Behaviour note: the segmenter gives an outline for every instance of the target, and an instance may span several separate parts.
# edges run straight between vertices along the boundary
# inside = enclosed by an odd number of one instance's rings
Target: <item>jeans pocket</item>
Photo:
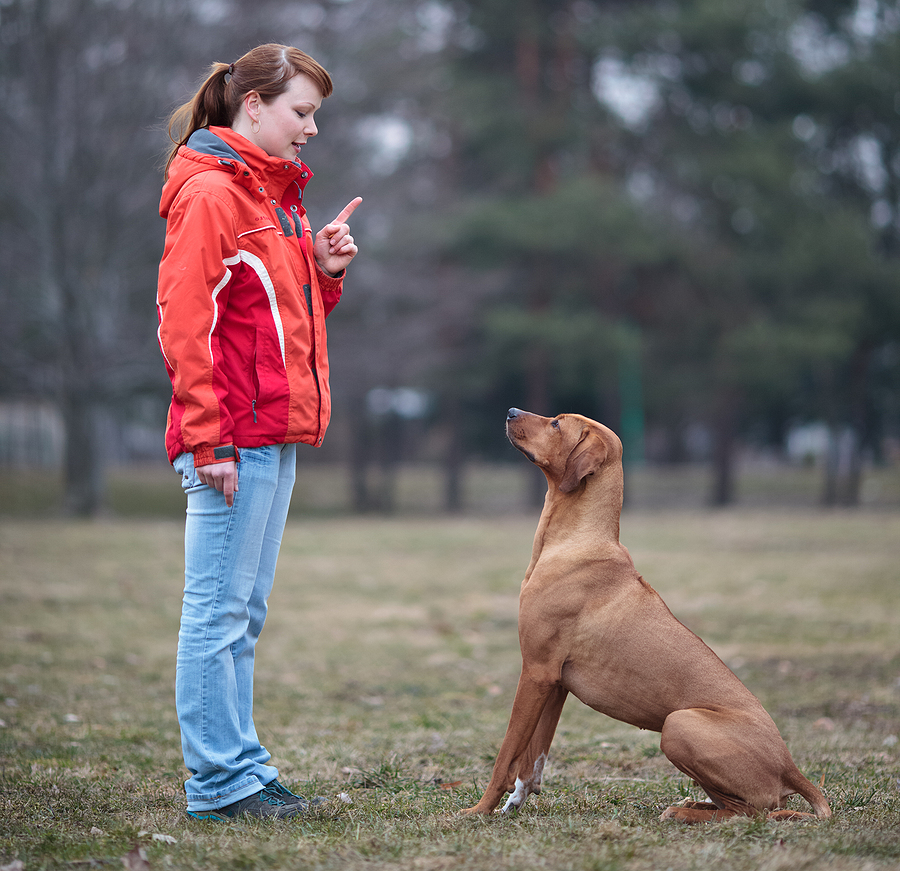
[[[267,475],[273,469],[277,475],[277,470],[280,463],[282,449],[284,445],[277,444],[250,448],[240,448],[240,461],[237,465],[238,477],[243,473],[249,474],[262,472]]]
[[[193,454],[188,452],[183,452],[176,457],[173,463],[173,467],[176,472],[180,474],[182,479],[181,484],[182,488],[186,492],[201,485],[195,469],[193,458]]]

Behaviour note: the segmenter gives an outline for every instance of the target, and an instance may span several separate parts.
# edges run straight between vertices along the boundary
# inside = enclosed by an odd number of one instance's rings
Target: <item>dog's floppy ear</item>
[[[586,427],[581,439],[572,450],[567,460],[563,475],[558,486],[560,491],[564,493],[574,492],[584,478],[594,473],[606,460],[608,451],[605,440],[597,433],[591,429]]]

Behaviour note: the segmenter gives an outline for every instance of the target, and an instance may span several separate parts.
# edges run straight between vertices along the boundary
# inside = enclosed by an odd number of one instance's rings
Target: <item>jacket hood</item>
[[[242,136],[227,127],[212,127],[195,131],[186,144],[179,148],[170,166],[167,178],[163,186],[159,212],[163,219],[167,217],[172,204],[187,182],[201,173],[211,171],[225,172],[231,176],[234,183],[249,190],[260,201],[270,196],[280,201],[287,187],[296,183],[300,200],[307,183],[313,174],[302,161],[291,161],[271,156]]]

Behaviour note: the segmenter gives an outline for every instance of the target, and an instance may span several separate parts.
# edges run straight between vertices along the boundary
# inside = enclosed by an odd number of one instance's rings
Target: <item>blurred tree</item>
[[[304,156],[316,172],[311,221],[320,227],[357,193],[365,198],[353,221],[362,248],[344,299],[329,323],[336,421],[328,448],[353,457],[358,508],[384,501],[367,481],[368,395],[376,388],[424,387],[438,398],[427,413],[447,459],[447,506],[460,508],[462,459],[502,447],[502,417],[509,404],[547,413],[574,409],[602,418],[622,431],[629,459],[640,454],[640,399],[649,423],[673,432],[704,419],[715,436],[714,503],[733,498],[735,435],[753,429],[780,436],[791,419],[825,419],[853,450],[833,452],[823,498],[851,503],[857,496],[861,452],[900,414],[897,269],[900,154],[898,5],[880,0],[687,0],[683,3],[603,0],[351,0],[187,0],[5,0],[0,5],[0,137],[5,161],[0,186],[0,395],[52,397],[65,412],[67,507],[82,514],[101,510],[107,435],[97,431],[109,409],[121,416],[139,395],[152,397],[161,418],[168,388],[155,343],[154,287],[163,229],[157,214],[165,115],[188,96],[210,61],[233,60],[258,41],[289,41],[310,51],[332,72],[337,88],[322,110],[323,138],[310,142]]]
[[[453,337],[458,347],[441,382],[456,421],[461,407],[468,408],[497,430],[506,407],[515,404],[545,415],[574,408],[618,423],[620,400],[618,370],[624,350],[633,348],[622,325],[640,321],[646,278],[672,255],[660,233],[623,194],[610,174],[608,123],[591,87],[595,47],[583,40],[581,33],[598,19],[599,11],[616,3],[491,0],[470,8],[464,21],[472,38],[458,47],[451,71],[453,85],[439,105],[450,121],[452,147],[446,163],[452,166],[457,200],[443,229],[445,258],[466,270],[472,284],[479,269],[494,279],[491,297]],[[541,498],[543,477],[533,474],[532,498]],[[626,445],[627,458],[640,454],[638,443]]]
[[[171,109],[189,97],[213,60],[234,60],[256,42],[293,40],[317,54],[316,34],[321,31],[327,45],[346,23],[314,3],[253,2],[221,3],[174,0],[110,3],[105,0],[8,0],[0,5],[0,142],[5,160],[0,186],[0,301],[4,312],[0,332],[4,349],[0,364],[0,395],[52,400],[62,411],[65,431],[65,511],[83,515],[98,514],[105,506],[105,468],[116,450],[113,420],[122,421],[143,396],[149,399],[151,422],[163,423],[169,389],[156,342],[155,283],[165,228],[157,209],[167,140],[164,123]]]
[[[159,160],[161,137],[148,129],[158,118],[149,107],[160,107],[167,96],[163,72],[186,14],[182,4],[165,0],[132,5],[76,0],[10,0],[0,8],[0,92],[0,135],[5,162],[0,197],[2,288],[5,348],[0,378],[5,393],[53,399],[61,409],[65,428],[65,510],[77,514],[92,515],[102,510],[104,455],[112,451],[101,428],[101,410],[154,386],[156,372],[152,366],[154,338],[146,296],[158,256],[153,243],[161,238],[155,206],[159,194],[148,170]]]
[[[897,342],[900,332],[897,287],[896,161],[900,123],[897,113],[898,10],[896,4],[872,2],[784,2],[757,4],[734,0],[694,0],[679,4],[645,4],[609,20],[597,68],[597,91],[611,107],[618,108],[627,142],[618,168],[649,211],[668,215],[682,242],[676,294],[659,293],[655,300],[664,316],[652,333],[658,357],[682,382],[681,399],[689,389],[709,410],[716,472],[710,501],[721,505],[732,500],[735,432],[756,419],[813,413],[856,432],[853,469],[859,470],[859,448],[873,439],[866,384],[870,354]],[[825,498],[855,502],[859,476],[852,473],[841,497],[830,486]],[[632,101],[616,106],[629,93]]]
[[[435,386],[430,375],[439,369],[449,353],[447,340],[478,303],[479,289],[462,285],[438,254],[439,239],[432,216],[447,207],[454,195],[446,160],[450,150],[450,135],[440,104],[450,89],[445,60],[469,37],[455,7],[435,0],[359,0],[328,5],[317,37],[322,55],[335,81],[335,91],[320,111],[323,136],[307,145],[308,160],[317,174],[310,209],[314,225],[326,222],[356,193],[365,200],[353,217],[353,230],[362,251],[352,265],[342,301],[329,319],[329,343],[335,416],[326,446],[350,460],[354,507],[361,511],[391,509],[396,463],[394,455],[402,443],[368,399],[404,388],[428,390]]]

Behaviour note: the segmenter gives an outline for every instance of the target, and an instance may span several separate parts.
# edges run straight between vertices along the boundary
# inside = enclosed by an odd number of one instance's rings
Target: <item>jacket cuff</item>
[[[232,445],[223,445],[219,446],[206,446],[197,448],[193,451],[194,463],[195,468],[201,466],[233,461],[240,462],[239,452],[236,446]]]
[[[337,289],[341,285],[346,274],[346,269],[342,269],[339,273],[333,274],[324,270],[317,262],[316,264],[316,268],[325,284],[332,289]]]

